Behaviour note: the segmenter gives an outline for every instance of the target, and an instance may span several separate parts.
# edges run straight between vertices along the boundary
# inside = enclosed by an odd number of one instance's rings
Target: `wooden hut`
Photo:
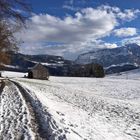
[[[47,80],[49,79],[49,73],[47,68],[40,63],[37,64],[31,69],[30,70],[28,73],[28,78],[38,79]]]

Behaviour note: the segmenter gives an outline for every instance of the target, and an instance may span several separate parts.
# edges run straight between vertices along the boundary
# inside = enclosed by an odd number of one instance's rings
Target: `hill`
[[[82,64],[97,63],[103,65],[107,72],[107,73],[111,73],[129,70],[137,68],[140,64],[140,46],[136,44],[126,44],[128,45],[124,45],[126,46],[110,49],[102,49],[95,51],[90,52],[79,55],[75,62],[78,64]]]

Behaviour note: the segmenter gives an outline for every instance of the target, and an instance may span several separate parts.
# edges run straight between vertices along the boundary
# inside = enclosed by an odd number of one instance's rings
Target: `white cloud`
[[[137,13],[138,15],[140,12],[140,10],[136,9],[138,10],[129,9],[125,9],[127,10],[124,10],[124,12],[118,12],[117,16],[121,18],[122,19],[130,21],[137,17]]]
[[[88,51],[98,47],[104,46],[105,47],[110,46],[111,48],[111,45],[100,45],[96,43],[94,43],[98,40],[100,40],[104,37],[109,35],[115,28],[115,27],[119,25],[118,19],[119,20],[126,20],[129,16],[129,20],[134,18],[135,16],[138,12],[137,10],[130,10],[129,13],[125,11],[123,13],[119,8],[115,7],[105,6],[99,6],[101,7],[93,8],[88,8],[80,9],[82,10],[76,12],[74,16],[69,15],[63,18],[56,17],[48,14],[43,14],[35,15],[29,20],[27,22],[28,29],[26,29],[19,34],[17,36],[23,39],[23,40],[28,48],[26,47],[22,47],[22,52],[33,53],[46,53],[50,54],[51,53],[57,55],[68,55],[73,54],[73,56],[83,52],[84,51]],[[48,41],[51,44],[50,42],[56,43],[56,46],[52,46],[48,45]],[[118,17],[119,13],[126,15],[124,16],[119,16]],[[129,14],[132,12],[134,14]],[[116,45],[112,45],[112,47],[115,46]]]
[[[102,45],[106,48],[110,48],[111,49],[119,47],[118,46],[118,45],[114,43],[110,44],[112,43],[105,43]]]
[[[80,7],[75,7],[72,5],[73,6],[69,5],[63,5],[63,7],[61,8],[67,9],[73,11],[77,11],[81,9]]]
[[[127,28],[123,28],[117,29],[113,31],[114,35],[118,37],[125,37],[137,35],[137,30],[138,29],[129,27]]]
[[[101,8],[107,10],[108,12],[112,12],[115,16],[116,18],[126,21],[130,21],[134,19],[140,14],[140,10],[138,9],[126,9],[122,11],[120,8],[116,7],[113,7],[104,5],[102,6],[101,7]]]
[[[105,11],[103,11],[100,9],[86,8],[79,12],[76,12],[74,17],[70,16],[68,16],[63,19],[61,19],[57,17],[49,15],[50,14],[42,15],[43,14],[33,16],[29,22],[28,20],[28,28],[25,32],[24,36],[24,39],[28,41],[39,41],[44,40],[54,42],[72,43],[79,42],[84,42],[90,39],[95,39],[103,37],[111,31],[117,24],[117,22],[113,14],[110,14]]]
[[[72,45],[66,44],[68,45],[57,45],[53,46],[53,47],[49,45],[45,46],[41,43],[27,43],[26,45],[26,43],[22,46],[21,50],[23,53],[27,52],[29,54],[45,54],[56,55],[63,56],[68,59],[76,59],[78,54],[89,52],[87,51],[92,51],[94,48],[94,50],[99,49],[108,48],[110,49],[118,47],[117,44],[113,43],[112,44],[110,43],[106,43],[100,40],[95,40],[97,41],[90,43],[92,42],[81,43],[79,48],[79,44],[75,45],[71,44]]]
[[[127,38],[122,40],[122,45],[126,44],[135,43],[139,45],[140,45],[140,36],[136,36],[136,37]]]

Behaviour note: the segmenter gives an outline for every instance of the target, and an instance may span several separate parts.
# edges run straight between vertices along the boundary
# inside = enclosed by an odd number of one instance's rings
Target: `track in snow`
[[[2,93],[5,86],[5,84],[3,80],[1,80],[0,83],[0,96],[1,94]]]
[[[1,121],[0,128],[0,139],[4,140],[8,140],[31,139],[35,139],[35,132],[33,128],[32,129],[32,124],[31,120],[32,118],[29,112],[30,110],[26,104],[24,100],[24,99],[19,91],[15,85],[7,80],[5,80],[5,86],[2,93],[1,92],[0,101],[0,123]]]
[[[66,139],[65,132],[57,126],[56,122],[55,121],[52,117],[47,111],[47,108],[43,106],[36,96],[33,93],[16,82],[7,79],[1,84],[0,105],[0,123],[1,121],[0,128],[0,140],[49,140],[47,139],[56,140],[64,140]],[[5,86],[4,88],[4,84],[5,82]]]
[[[28,106],[29,111],[32,118],[31,117],[31,122],[32,128],[36,135],[35,134],[35,138],[36,140],[40,139],[44,139],[42,134],[41,133],[40,129],[41,130],[42,130],[40,126],[40,123],[38,118],[37,113],[35,109],[33,103],[32,105],[32,101],[31,98],[26,90],[17,83],[12,81],[11,81],[18,89],[20,92],[20,93],[23,97],[25,101],[27,106]]]
[[[36,123],[36,129],[39,135],[39,137],[36,139],[38,140],[39,138],[40,137],[41,140],[45,140],[49,139],[54,140],[64,140],[66,139],[65,132],[57,126],[55,121],[47,111],[47,108],[43,106],[36,96],[35,95],[35,94],[30,91],[22,86],[18,83],[14,81],[12,81],[18,88],[20,92],[24,98],[28,106],[31,108],[32,114],[33,115],[35,120],[34,123]]]

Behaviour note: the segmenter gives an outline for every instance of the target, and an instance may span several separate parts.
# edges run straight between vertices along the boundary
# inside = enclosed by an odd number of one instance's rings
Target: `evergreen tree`
[[[95,77],[100,78],[101,78],[105,76],[105,72],[104,71],[103,66],[99,65],[100,64],[95,64],[94,69],[95,73]]]

